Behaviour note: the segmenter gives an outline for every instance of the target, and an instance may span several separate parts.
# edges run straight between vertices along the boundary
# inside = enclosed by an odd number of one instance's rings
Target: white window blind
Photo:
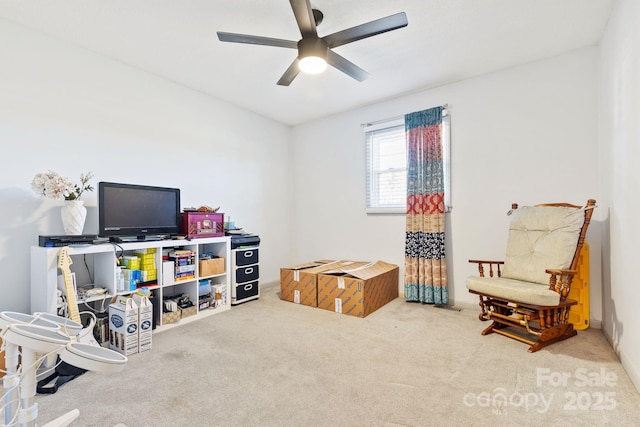
[[[363,125],[365,135],[366,155],[366,191],[367,201],[366,212],[371,213],[406,213],[406,177],[407,171],[406,166],[407,156],[404,117]],[[445,211],[449,212],[451,208],[450,137],[451,138],[449,109],[444,108],[442,120],[444,197]]]
[[[405,213],[406,209],[406,144],[404,118],[381,122],[374,125],[365,125],[366,159],[367,177],[366,181],[367,191],[367,213]]]

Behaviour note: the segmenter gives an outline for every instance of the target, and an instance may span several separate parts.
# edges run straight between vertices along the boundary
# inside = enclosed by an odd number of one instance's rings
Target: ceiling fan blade
[[[288,68],[276,84],[283,86],[289,86],[293,80],[299,73],[299,68],[298,66],[299,60],[297,57],[293,62]]]
[[[332,66],[348,75],[353,78],[361,82],[365,80],[370,77],[370,74],[356,65],[331,50],[328,50],[327,55],[327,62]]]
[[[303,38],[312,37],[317,37],[317,31],[312,9],[309,0],[289,0],[299,29]]]
[[[404,12],[399,13],[382,18],[344,30],[331,34],[321,38],[327,43],[330,49],[339,46],[379,34],[407,26],[408,24],[407,18]]]
[[[228,42],[250,44],[262,45],[297,49],[297,42],[288,40],[257,36],[223,32],[217,32],[219,40],[223,42]]]

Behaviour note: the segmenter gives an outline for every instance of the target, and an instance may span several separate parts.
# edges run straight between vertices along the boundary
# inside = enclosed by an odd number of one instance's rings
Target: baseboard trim
[[[603,327],[602,331],[605,338],[609,343],[620,361],[625,371],[636,388],[640,393],[640,374],[637,370],[624,351],[620,347],[615,345],[613,338]]]

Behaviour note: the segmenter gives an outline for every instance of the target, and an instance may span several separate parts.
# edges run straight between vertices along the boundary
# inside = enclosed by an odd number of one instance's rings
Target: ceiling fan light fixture
[[[314,56],[306,56],[308,57],[301,58],[299,64],[299,70],[307,74],[319,74],[326,70],[327,66],[327,63],[325,59],[320,57]]]
[[[327,67],[327,57],[328,45],[324,40],[317,38],[304,38],[298,42],[299,62],[298,66],[301,71],[308,74],[318,74],[323,72]]]

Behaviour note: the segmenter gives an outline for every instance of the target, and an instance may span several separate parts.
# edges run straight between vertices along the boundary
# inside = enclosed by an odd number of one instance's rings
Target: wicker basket
[[[195,305],[190,307],[181,309],[182,313],[182,318],[185,318],[197,314],[197,308]]]
[[[175,323],[179,321],[183,315],[182,311],[179,307],[177,311],[163,313],[162,316],[162,324],[166,324]]]

